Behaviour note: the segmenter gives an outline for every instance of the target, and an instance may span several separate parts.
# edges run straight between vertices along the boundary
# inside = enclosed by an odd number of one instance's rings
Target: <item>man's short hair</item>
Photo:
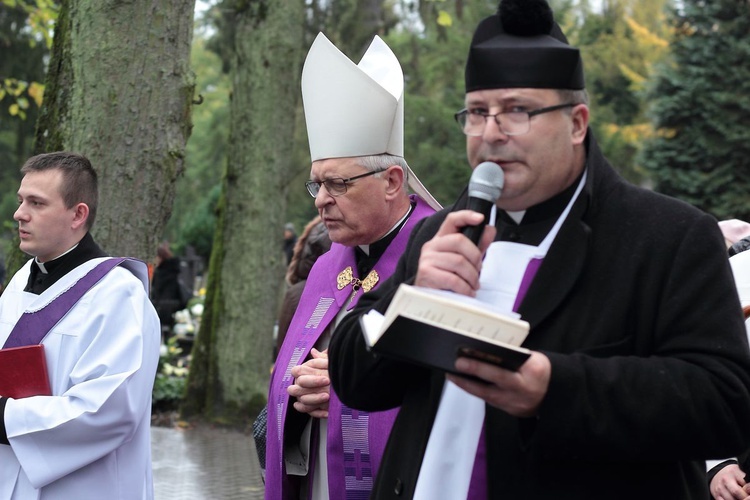
[[[60,170],[62,174],[62,183],[59,190],[66,208],[71,208],[80,203],[85,203],[89,209],[89,213],[85,227],[89,231],[94,223],[97,211],[98,201],[98,178],[96,172],[87,158],[77,153],[61,151],[36,155],[27,160],[21,169],[22,174],[52,170]]]
[[[405,191],[408,191],[408,176],[409,168],[407,162],[403,157],[386,154],[382,154],[378,155],[364,156],[357,158],[357,163],[368,171],[384,170],[393,165],[401,166],[404,173],[404,180],[403,187]],[[380,177],[380,174],[375,174],[375,177]]]
[[[589,99],[588,92],[584,89],[576,90],[560,89],[556,89],[560,98],[560,103],[569,103],[582,104],[589,105]]]

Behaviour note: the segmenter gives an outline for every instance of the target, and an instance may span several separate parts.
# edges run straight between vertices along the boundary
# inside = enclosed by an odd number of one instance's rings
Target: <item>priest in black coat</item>
[[[632,185],[620,177],[602,155],[591,132],[580,53],[566,41],[544,0],[504,0],[498,13],[481,22],[472,41],[466,69],[466,109],[456,114],[467,139],[467,157],[472,168],[487,160],[501,165],[505,180],[492,225],[487,226],[478,247],[460,233],[462,227],[482,223],[482,215],[467,210],[466,192],[453,206],[419,223],[393,277],[363,298],[336,330],[329,351],[330,373],[334,389],[348,406],[373,412],[401,406],[373,491],[373,498],[425,498],[442,491],[436,498],[567,499],[708,499],[704,460],[736,455],[750,444],[750,358],[741,311],[720,231],[714,218],[684,203]],[[530,286],[518,285],[515,309],[531,326],[524,344],[533,354],[516,373],[469,358],[457,358],[456,370],[475,379],[452,375],[372,354],[365,346],[358,317],[372,308],[384,312],[400,283],[447,289],[466,295],[480,295],[503,276],[515,274],[529,278]],[[508,262],[491,262],[495,245],[511,247],[532,257]],[[490,267],[504,270],[496,276],[486,271]]]

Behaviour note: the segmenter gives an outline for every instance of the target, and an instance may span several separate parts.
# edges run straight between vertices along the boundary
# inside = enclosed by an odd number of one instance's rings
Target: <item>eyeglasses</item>
[[[494,114],[490,114],[479,110],[471,110],[464,109],[458,112],[454,116],[466,136],[479,136],[483,135],[487,120],[491,116],[502,132],[506,135],[513,136],[526,134],[530,129],[530,121],[531,117],[570,107],[576,106],[576,103],[566,103],[530,111],[516,112],[503,112]]]
[[[339,196],[345,194],[347,191],[348,183],[355,180],[385,171],[387,169],[382,169],[378,170],[372,171],[363,174],[344,179],[342,178],[331,178],[321,181],[307,181],[305,185],[308,192],[315,199],[322,185],[324,185],[328,193],[332,196]]]

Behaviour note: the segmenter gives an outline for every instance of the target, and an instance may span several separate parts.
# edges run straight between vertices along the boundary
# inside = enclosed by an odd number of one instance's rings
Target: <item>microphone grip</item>
[[[491,212],[491,209],[494,202],[475,197],[469,197],[467,209],[481,213],[484,215],[484,219],[479,225],[469,225],[465,226],[461,229],[461,233],[467,237],[476,245],[478,245],[484,230],[484,227],[488,224]]]
[[[483,222],[478,225],[470,226],[464,226],[461,231],[461,233],[471,240],[475,245],[478,245],[482,234],[484,230],[485,223]]]

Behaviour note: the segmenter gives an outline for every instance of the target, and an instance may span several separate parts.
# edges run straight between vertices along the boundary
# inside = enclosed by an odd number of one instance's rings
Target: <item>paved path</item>
[[[252,436],[236,431],[203,426],[185,429],[162,427],[152,427],[152,459],[156,500],[193,500],[262,499],[264,491],[259,465]]]

